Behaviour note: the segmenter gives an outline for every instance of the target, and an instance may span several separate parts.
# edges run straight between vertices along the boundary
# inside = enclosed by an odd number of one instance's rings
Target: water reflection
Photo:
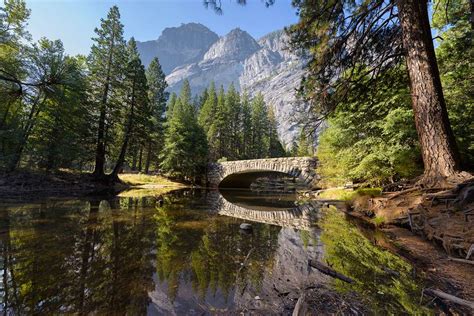
[[[300,293],[310,286],[326,284],[338,292],[354,291],[376,311],[386,310],[419,313],[417,285],[407,277],[411,267],[399,258],[375,247],[351,224],[338,213],[320,209],[318,204],[295,206],[293,195],[251,196],[243,192],[224,193],[200,191],[181,190],[165,194],[151,194],[108,199],[66,200],[47,201],[37,204],[0,205],[1,276],[0,309],[9,314],[56,314],[60,313],[153,315],[168,314],[201,314],[252,311],[269,314],[289,312]],[[356,284],[349,287],[307,267],[308,258],[331,262],[340,271],[357,280]],[[243,221],[252,223],[252,234],[244,234],[238,227]],[[398,272],[398,276],[383,274],[384,266]],[[164,199],[164,204],[157,203],[157,199]]]

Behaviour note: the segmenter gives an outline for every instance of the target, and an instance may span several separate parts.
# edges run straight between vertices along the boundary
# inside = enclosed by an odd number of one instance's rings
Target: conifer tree
[[[172,117],[174,108],[178,98],[176,93],[174,92],[172,93],[171,93],[167,106],[167,108],[166,113],[165,111],[167,121],[169,121],[171,118]]]
[[[263,158],[267,155],[269,146],[268,139],[268,124],[268,115],[266,105],[263,96],[260,92],[252,101],[252,158]]]
[[[226,95],[225,100],[225,106],[227,113],[227,124],[229,133],[228,146],[228,151],[227,155],[230,160],[238,159],[241,151],[240,119],[241,113],[240,97],[238,93],[235,89],[233,82],[229,88]]]
[[[113,6],[110,10],[106,19],[101,19],[101,27],[94,30],[98,37],[92,39],[94,43],[89,56],[89,60],[91,95],[92,102],[97,106],[98,114],[96,151],[94,176],[99,179],[104,178],[105,174],[104,166],[105,168],[107,131],[112,131],[115,115],[110,115],[117,110],[114,105],[120,104],[121,84],[125,71],[125,65],[127,64],[126,47],[123,37],[123,26],[120,21],[120,14],[117,6]]]
[[[215,115],[211,124],[208,134],[209,143],[211,148],[211,159],[215,160],[226,157],[227,159],[228,147],[229,132],[228,123],[228,111],[226,107],[225,94],[223,86],[221,86],[217,97],[217,102]]]
[[[166,106],[166,101],[168,97],[168,93],[165,90],[167,86],[166,80],[160,64],[158,58],[155,57],[151,62],[146,71],[146,75],[148,87],[148,94],[150,110],[151,114],[149,122],[149,133],[147,139],[147,155],[144,172],[148,174],[151,162],[158,159],[159,150],[159,146],[163,146],[164,140],[164,129]]]
[[[273,108],[271,105],[268,109],[268,137],[269,149],[268,153],[269,157],[284,157],[286,153],[278,137],[278,133],[277,131],[278,125]]]
[[[212,81],[210,84],[209,89],[205,90],[207,95],[205,101],[200,110],[198,118],[199,125],[203,127],[205,132],[208,137],[208,140],[210,140],[208,133],[211,125],[215,116],[217,105],[217,96],[215,87],[215,83]]]
[[[189,88],[189,84],[184,83],[179,97],[174,104],[172,113],[168,120],[165,135],[165,145],[161,154],[162,161],[161,166],[164,171],[184,179],[188,179],[192,181],[202,172],[207,160],[207,144],[205,135],[203,130],[198,124],[190,98],[191,92]]]
[[[248,95],[245,90],[241,99],[241,138],[242,150],[240,156],[243,159],[247,159],[252,157],[252,108],[250,100]]]
[[[312,147],[305,130],[306,129],[302,128],[299,135],[298,140],[297,146],[296,153],[297,156],[302,157],[312,156],[313,154],[311,147]]]
[[[136,42],[132,36],[127,47],[127,54],[128,60],[123,84],[123,88],[126,95],[125,100],[126,107],[125,108],[126,113],[124,125],[123,138],[118,158],[110,178],[113,181],[117,180],[118,174],[122,169],[129,143],[132,138],[139,144],[142,144],[143,132],[146,127],[146,123],[149,114],[148,99],[147,93],[148,89],[144,66],[143,66],[137,49]]]

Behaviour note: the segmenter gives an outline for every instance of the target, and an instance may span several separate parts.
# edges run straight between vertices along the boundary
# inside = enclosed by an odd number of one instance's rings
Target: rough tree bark
[[[111,71],[114,51],[115,45],[114,46],[115,38],[115,32],[113,32],[110,41],[110,48],[107,60],[107,74],[101,101],[97,140],[95,163],[95,167],[93,175],[96,179],[105,179],[105,169],[104,171],[105,164],[106,146],[105,141],[105,137],[106,121],[105,123],[107,109],[108,97],[110,88],[111,76]]]
[[[145,165],[144,173],[147,174],[149,173],[150,163],[151,163],[152,149],[152,141],[150,140],[149,139],[147,149],[147,153]]]
[[[410,79],[412,102],[416,127],[421,147],[421,151],[425,170],[420,184],[431,186],[443,186],[461,175],[461,170],[459,154],[449,120],[445,102],[430,29],[427,1],[403,0],[397,0],[399,15],[402,31],[402,36],[406,57],[406,61]]]
[[[125,160],[125,156],[127,151],[129,142],[133,127],[134,119],[135,97],[135,88],[136,80],[134,79],[132,87],[131,101],[130,106],[130,112],[126,129],[123,143],[122,144],[120,153],[116,164],[110,176],[110,181],[113,182],[117,181],[119,172],[122,170],[123,164]]]

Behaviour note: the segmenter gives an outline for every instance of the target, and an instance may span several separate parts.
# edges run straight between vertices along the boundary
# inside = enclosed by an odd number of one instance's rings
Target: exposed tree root
[[[474,179],[474,175],[468,172],[463,171],[459,171],[448,177],[443,176],[439,175],[425,174],[423,175],[417,180],[415,185],[421,189],[428,190],[434,190],[451,189],[462,183],[468,182]]]

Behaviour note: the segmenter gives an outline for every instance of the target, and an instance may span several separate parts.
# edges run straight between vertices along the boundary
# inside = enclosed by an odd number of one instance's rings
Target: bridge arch
[[[316,176],[315,170],[316,166],[316,159],[311,157],[285,157],[283,158],[272,158],[234,161],[217,163],[211,164],[208,169],[208,181],[210,187],[218,187],[221,183],[221,186],[239,188],[248,188],[253,181],[260,177],[277,174],[286,175],[292,177],[308,186],[313,182]]]

